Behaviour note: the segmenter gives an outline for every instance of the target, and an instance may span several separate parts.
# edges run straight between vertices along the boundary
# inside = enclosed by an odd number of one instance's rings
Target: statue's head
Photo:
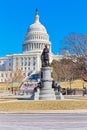
[[[45,48],[47,48],[47,45],[45,45]]]

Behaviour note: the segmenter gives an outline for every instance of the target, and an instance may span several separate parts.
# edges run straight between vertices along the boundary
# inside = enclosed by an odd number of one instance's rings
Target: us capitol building
[[[41,65],[41,55],[42,51],[45,46],[46,45],[47,45],[50,51],[50,61],[51,63],[53,59],[57,59],[62,57],[55,55],[51,52],[51,43],[49,39],[49,36],[45,27],[40,23],[39,19],[38,10],[36,10],[35,19],[34,18],[34,23],[30,25],[30,27],[28,29],[27,33],[26,33],[24,41],[22,45],[23,51],[21,54],[18,54],[6,55],[6,57],[1,57],[0,60],[0,82],[6,82],[7,78],[8,79],[10,80],[12,76],[12,72],[17,70],[17,67],[19,67],[22,71],[25,78],[31,74],[34,73],[38,73],[40,71]]]

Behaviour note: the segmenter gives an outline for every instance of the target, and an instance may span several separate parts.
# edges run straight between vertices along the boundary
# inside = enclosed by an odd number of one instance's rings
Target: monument
[[[56,100],[56,98],[54,90],[52,87],[52,83],[53,79],[51,76],[52,71],[52,67],[50,67],[49,60],[49,48],[48,50],[47,45],[45,45],[45,49],[44,47],[42,54],[41,55],[41,64],[42,62],[41,71],[41,85],[39,93],[37,92],[39,95],[38,96],[38,100]],[[36,96],[35,99],[37,99]]]
[[[42,62],[41,71],[41,79],[36,88],[35,87],[34,100],[53,100],[60,99],[64,99],[63,95],[62,94],[57,87],[57,93],[53,87],[53,81],[54,81],[52,77],[51,78],[52,72],[52,67],[50,67],[49,58],[49,48],[48,50],[47,45],[45,45],[45,47],[42,52],[41,57],[41,64]]]

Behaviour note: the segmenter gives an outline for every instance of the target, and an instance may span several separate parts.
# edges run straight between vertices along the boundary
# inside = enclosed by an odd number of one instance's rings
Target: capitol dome
[[[47,33],[45,27],[39,22],[35,22],[37,23],[32,24],[29,29],[29,31],[40,31],[46,33]]]
[[[47,32],[45,27],[40,23],[39,19],[38,10],[36,9],[35,19],[33,24],[31,24],[27,31],[26,36],[25,34],[25,39],[23,43],[23,52],[27,52],[31,51],[35,50],[33,51],[38,50],[43,50],[44,46],[47,45],[50,50],[51,43],[50,45],[49,36]]]
[[[40,16],[36,15],[34,24],[30,25],[28,32],[29,33],[31,31],[40,31],[44,33],[48,33],[47,32],[45,28],[39,21],[39,17]]]

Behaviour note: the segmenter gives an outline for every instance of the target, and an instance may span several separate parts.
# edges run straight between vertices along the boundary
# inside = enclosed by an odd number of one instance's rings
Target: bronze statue
[[[48,50],[47,45],[45,45],[45,49],[44,47],[43,51],[41,55],[42,67],[43,67],[49,66],[49,48]]]

